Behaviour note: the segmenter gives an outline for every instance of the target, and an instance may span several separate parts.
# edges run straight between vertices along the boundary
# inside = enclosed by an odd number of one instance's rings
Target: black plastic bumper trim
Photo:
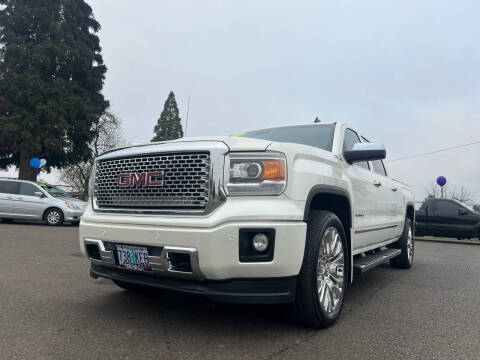
[[[219,281],[215,281],[209,280],[201,282],[163,277],[111,268],[104,266],[91,264],[90,275],[95,278],[101,277],[113,280],[128,282],[145,286],[206,296],[215,302],[257,304],[268,304],[289,303],[294,301],[297,281],[297,276],[277,278],[259,278],[231,279]]]

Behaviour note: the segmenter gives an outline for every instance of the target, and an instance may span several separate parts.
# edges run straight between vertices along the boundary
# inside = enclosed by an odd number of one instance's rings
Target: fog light
[[[265,234],[261,233],[259,233],[255,235],[252,240],[252,244],[254,249],[259,252],[262,252],[266,250],[269,244],[269,242],[268,238]]]

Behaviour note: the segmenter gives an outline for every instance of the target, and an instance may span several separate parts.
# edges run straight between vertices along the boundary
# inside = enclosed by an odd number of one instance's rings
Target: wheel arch
[[[415,234],[416,229],[415,214],[415,210],[414,203],[410,201],[407,202],[405,218],[409,218],[411,221],[413,228],[413,233]]]
[[[304,221],[308,222],[309,215],[312,210],[325,210],[330,211],[337,215],[344,227],[347,239],[347,257],[349,260],[349,265],[350,271],[348,275],[348,282],[351,282],[353,278],[352,269],[352,252],[351,237],[352,219],[351,202],[349,193],[344,189],[340,187],[329,185],[315,185],[310,191],[306,201],[304,215]]]
[[[407,202],[406,211],[406,217],[410,218],[413,223],[415,219],[415,212],[414,203],[410,201]]]

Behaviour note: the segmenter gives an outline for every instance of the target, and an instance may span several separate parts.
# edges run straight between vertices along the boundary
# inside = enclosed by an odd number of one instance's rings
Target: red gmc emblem
[[[149,187],[158,186],[163,186],[163,180],[158,178],[163,177],[163,171],[157,171],[155,172],[146,172],[138,174],[136,173],[121,173],[117,175],[117,185],[120,187],[133,187],[139,186],[137,187],[145,186]]]

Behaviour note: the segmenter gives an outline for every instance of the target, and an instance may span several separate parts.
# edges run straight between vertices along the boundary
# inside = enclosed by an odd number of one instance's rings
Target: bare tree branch
[[[445,185],[444,188],[445,198],[457,200],[468,205],[473,205],[476,201],[474,195],[465,187],[463,185],[458,188],[457,186],[451,186]],[[441,189],[433,180],[430,185],[425,188],[425,192],[426,198],[441,198]]]
[[[94,138],[90,144],[91,158],[89,161],[73,165],[63,169],[61,175],[61,181],[71,186],[74,192],[78,192],[82,194],[85,199],[88,197],[88,184],[91,171],[93,164],[94,158],[113,148],[126,143],[121,127],[121,122],[111,111],[107,111],[92,125],[92,130],[95,134]]]

